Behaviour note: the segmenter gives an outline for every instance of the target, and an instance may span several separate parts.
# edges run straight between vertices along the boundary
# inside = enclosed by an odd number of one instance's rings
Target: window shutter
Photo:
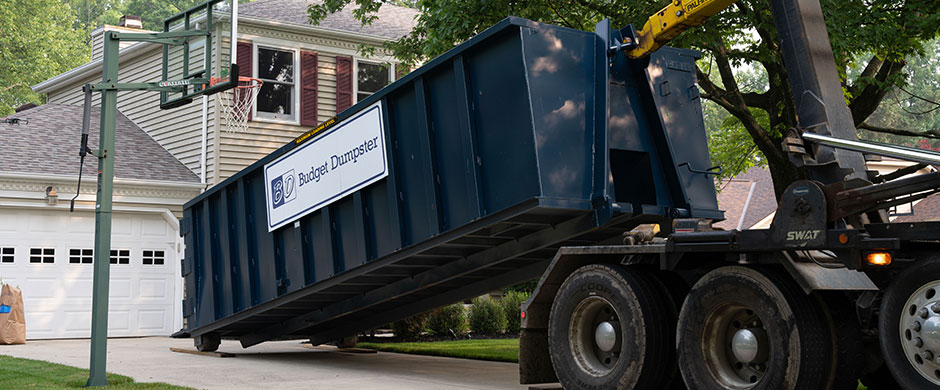
[[[353,102],[353,76],[352,57],[342,57],[338,56],[336,59],[336,110],[337,114],[352,106]]]
[[[237,62],[239,69],[238,77],[252,77],[253,72],[253,44],[250,42],[237,41]],[[249,121],[252,120],[252,114],[253,110],[249,110],[247,116]]]
[[[318,56],[316,52],[302,51],[300,65],[301,65],[300,114],[300,124],[303,126],[316,126],[318,121]]]

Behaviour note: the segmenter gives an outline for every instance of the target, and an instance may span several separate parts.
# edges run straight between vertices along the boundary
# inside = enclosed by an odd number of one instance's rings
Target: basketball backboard
[[[230,44],[237,28],[237,0],[210,0],[164,20],[163,33],[180,33],[177,43],[164,44],[162,71],[160,86],[180,87],[172,91],[161,91],[160,105],[162,109],[174,108],[191,102],[194,97],[212,94],[233,88],[238,85],[238,78],[229,76],[237,73],[237,66],[228,62],[236,58],[237,45]],[[192,33],[200,33],[193,37]]]

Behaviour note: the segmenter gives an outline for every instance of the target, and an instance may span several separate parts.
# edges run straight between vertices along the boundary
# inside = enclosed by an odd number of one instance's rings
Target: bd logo
[[[295,178],[294,171],[291,170],[279,177],[274,178],[271,183],[273,208],[277,208],[295,199],[296,198],[295,183]]]

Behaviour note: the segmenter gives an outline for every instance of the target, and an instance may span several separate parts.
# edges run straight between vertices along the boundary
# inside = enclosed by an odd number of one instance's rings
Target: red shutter
[[[250,42],[237,41],[237,55],[236,63],[238,64],[239,72],[238,77],[252,77],[253,63],[253,44]],[[249,109],[247,120],[252,120],[252,111]]]
[[[352,106],[353,102],[353,76],[352,57],[338,57],[336,59],[336,110],[337,114]]]
[[[318,108],[317,104],[318,94],[318,56],[316,52],[302,51],[300,64],[301,68],[301,82],[300,99],[300,122],[301,126],[316,126],[318,122]]]

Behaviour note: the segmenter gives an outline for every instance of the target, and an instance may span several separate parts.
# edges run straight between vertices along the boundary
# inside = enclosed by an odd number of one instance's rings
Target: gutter
[[[127,186],[148,187],[182,189],[184,190],[189,189],[198,191],[202,189],[203,185],[198,182],[185,182],[161,180],[129,179],[115,178],[114,183]],[[62,182],[78,182],[78,175],[35,174],[33,173],[22,173],[0,172],[0,180],[7,179],[37,182],[55,181]]]

